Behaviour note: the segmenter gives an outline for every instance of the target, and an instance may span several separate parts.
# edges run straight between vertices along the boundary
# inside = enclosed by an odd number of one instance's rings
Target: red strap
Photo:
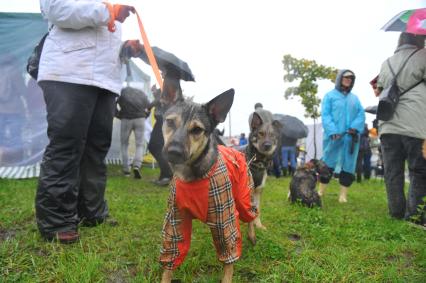
[[[145,31],[141,20],[139,15],[137,11],[136,11],[139,27],[145,50],[147,54],[148,59],[155,75],[157,82],[160,87],[161,91],[163,88],[163,82],[158,66],[156,59],[154,55],[151,47],[149,43],[148,38]]]
[[[115,16],[112,4],[108,2],[102,2],[106,5],[110,15],[110,19],[108,23],[108,30],[111,32],[115,32],[116,28],[115,23]]]
[[[140,31],[141,35],[144,45],[145,50],[147,54],[148,59],[151,66],[155,75],[157,82],[160,87],[161,91],[163,88],[163,81],[154,55],[151,47],[149,43],[148,38],[139,15],[137,11],[136,10],[136,14]],[[108,30],[111,32],[115,32],[116,28],[115,23],[115,16],[114,9],[112,4],[108,2],[103,2],[107,7],[108,10],[110,14],[110,19],[108,23]]]

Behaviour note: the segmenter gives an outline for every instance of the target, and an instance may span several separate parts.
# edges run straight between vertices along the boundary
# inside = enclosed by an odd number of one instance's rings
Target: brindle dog
[[[321,174],[330,174],[325,164],[321,160],[312,159],[303,166],[298,168],[297,169],[290,183],[288,199],[293,203],[299,202],[302,204],[311,208],[315,206],[322,207],[321,199],[316,189],[316,185]]]
[[[281,124],[277,120],[273,120],[272,112],[262,109],[257,109],[251,116],[249,120],[250,130],[248,146],[246,147],[245,152],[251,174],[252,174],[255,188],[254,191],[254,204],[258,209],[258,217],[255,219],[254,224],[257,228],[266,229],[266,227],[262,225],[260,217],[260,208],[261,196],[267,175],[267,169],[272,161],[275,151],[279,149]]]
[[[206,104],[202,105],[189,101],[180,102],[173,106],[165,113],[163,126],[164,144],[163,152],[170,164],[174,173],[169,200],[168,210],[163,227],[163,242],[160,260],[164,268],[161,282],[171,282],[173,270],[181,263],[189,248],[186,244],[190,238],[190,222],[192,218],[198,218],[207,224],[212,230],[212,234],[217,252],[223,247],[230,253],[220,253],[226,260],[217,256],[224,264],[224,271],[222,282],[232,282],[233,270],[233,262],[238,259],[238,255],[234,257],[234,251],[241,248],[241,237],[233,229],[238,221],[238,217],[233,215],[235,209],[239,211],[240,220],[249,221],[248,238],[254,245],[255,239],[253,220],[256,216],[256,208],[252,205],[248,218],[243,218],[244,210],[241,210],[241,199],[234,189],[245,192],[244,204],[250,203],[250,191],[249,186],[234,185],[234,180],[250,180],[245,159],[242,153],[225,147],[218,149],[214,131],[218,123],[224,122],[233,102],[234,90],[230,89],[215,98]],[[232,156],[239,156],[239,161],[223,167],[224,150]],[[208,195],[201,190],[200,181],[208,180],[209,188]],[[203,205],[208,202],[208,218],[198,217],[207,211]],[[236,166],[239,173],[245,171],[245,175],[229,173]],[[212,188],[216,187],[222,188],[220,194]],[[224,219],[232,219],[228,223],[220,222]],[[182,183],[187,184],[184,190]],[[220,168],[222,174],[217,174]],[[223,197],[226,193],[227,198]],[[189,219],[185,216],[189,215]]]

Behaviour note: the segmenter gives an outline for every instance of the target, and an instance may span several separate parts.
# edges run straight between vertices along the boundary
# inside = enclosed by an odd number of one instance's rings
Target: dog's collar
[[[197,175],[205,177],[205,175],[209,173],[211,170],[216,161],[217,160],[213,160],[206,171],[207,172],[201,172],[202,166],[200,166],[205,155],[207,155],[208,151],[210,148],[211,139],[209,139],[207,144],[198,158],[190,165],[192,169],[196,174]],[[215,148],[215,146],[211,148],[217,153],[217,145]]]
[[[266,165],[270,160],[267,156],[258,152],[254,146],[249,145],[246,150],[247,156],[249,159],[248,165],[251,166],[259,168],[263,168],[263,169],[267,167]]]

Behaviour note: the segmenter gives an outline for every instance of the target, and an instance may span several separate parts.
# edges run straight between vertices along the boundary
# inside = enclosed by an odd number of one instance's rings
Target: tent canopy
[[[46,131],[47,127],[45,105],[41,89],[38,85],[26,72],[26,62],[32,51],[43,35],[47,32],[48,24],[39,13],[0,13],[0,139],[0,178],[26,178],[38,176],[39,170],[38,165],[41,161],[44,150],[48,142]],[[140,88],[150,96],[150,78],[138,68],[132,61],[130,65],[132,76],[130,85]],[[119,138],[113,136],[113,141],[108,158],[120,163]],[[119,127],[119,123],[114,122],[114,136],[119,134],[115,128]],[[126,76],[126,70],[123,66],[122,77],[124,82]]]

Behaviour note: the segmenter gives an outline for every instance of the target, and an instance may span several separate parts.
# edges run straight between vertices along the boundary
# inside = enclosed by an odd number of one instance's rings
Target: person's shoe
[[[162,178],[162,179],[154,181],[154,185],[155,184],[159,186],[168,186],[171,180],[170,178]]]
[[[57,241],[62,244],[71,244],[77,242],[80,238],[78,232],[74,231],[66,231],[64,232],[60,232],[54,233],[46,236],[42,236],[48,241]]]
[[[136,179],[141,179],[142,176],[141,175],[140,169],[138,167],[134,167],[133,170],[135,180]]]
[[[130,177],[130,172],[127,171],[123,171],[123,175],[126,177]]]

